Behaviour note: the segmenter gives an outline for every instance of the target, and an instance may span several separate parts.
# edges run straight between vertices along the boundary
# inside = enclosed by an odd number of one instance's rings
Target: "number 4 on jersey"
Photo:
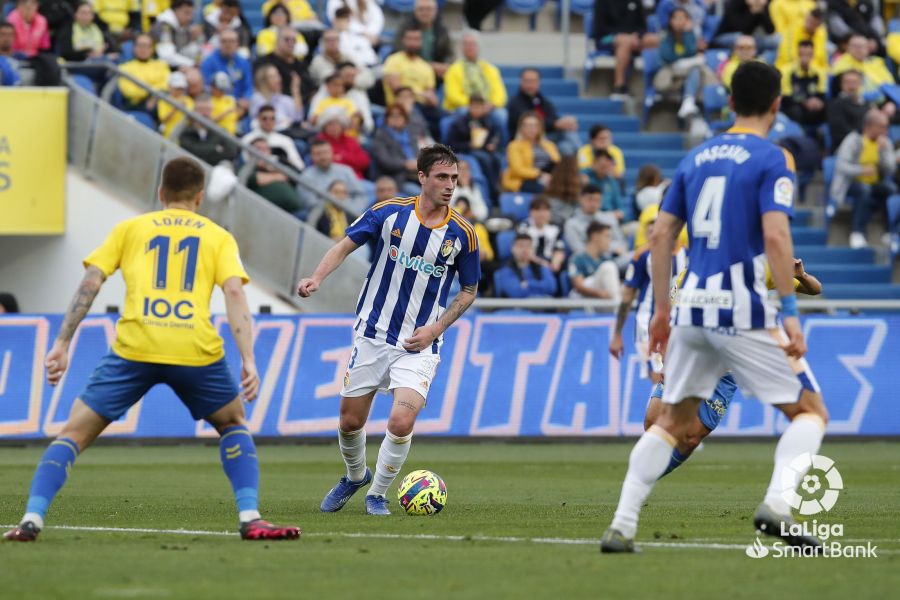
[[[693,236],[696,238],[707,237],[707,249],[717,249],[720,243],[721,227],[721,213],[726,184],[726,176],[713,176],[706,179],[701,189],[692,217]]]

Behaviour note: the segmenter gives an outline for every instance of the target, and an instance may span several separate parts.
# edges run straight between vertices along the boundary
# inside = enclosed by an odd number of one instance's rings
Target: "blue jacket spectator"
[[[659,55],[662,63],[669,64],[683,58],[694,57],[697,53],[697,41],[696,34],[692,31],[682,32],[680,43],[667,29],[660,37]]]
[[[587,178],[587,183],[595,186],[600,189],[603,198],[602,211],[614,211],[619,222],[633,221],[634,217],[630,204],[623,196],[619,182],[614,178],[615,162],[607,151],[600,150],[595,152],[595,158],[592,167],[583,171]]]
[[[207,85],[211,85],[213,78],[217,72],[226,72],[233,83],[233,94],[238,101],[248,105],[254,90],[252,70],[250,61],[238,54],[238,34],[231,30],[225,30],[220,35],[220,48],[212,52],[201,62],[201,71]]]
[[[525,233],[518,233],[512,245],[512,259],[508,264],[494,273],[494,287],[497,297],[522,298],[549,297],[555,295],[557,287],[556,280],[550,269],[534,261],[533,243],[531,237]]]
[[[10,60],[3,56],[0,56],[0,86],[13,86],[18,84],[20,80],[20,77],[16,69],[13,65]]]

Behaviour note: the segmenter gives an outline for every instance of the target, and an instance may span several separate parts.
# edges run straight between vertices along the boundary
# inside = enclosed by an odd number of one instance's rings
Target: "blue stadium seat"
[[[448,138],[449,129],[453,121],[457,118],[457,114],[451,114],[441,118],[439,125],[440,134],[442,140],[447,140]]]
[[[708,42],[712,40],[721,22],[721,16],[717,15],[707,14],[704,20],[702,28],[703,37]]]
[[[384,0],[383,4],[385,8],[401,13],[407,13],[412,12],[416,0]]]
[[[544,66],[522,65],[498,65],[502,77],[506,79],[519,78],[523,69],[527,67],[538,71],[542,79],[565,79],[565,74],[562,66]]]
[[[529,16],[529,26],[531,31],[535,31],[537,22],[537,16],[546,4],[547,0],[505,0],[503,7],[515,13]],[[495,12],[495,25],[498,30],[501,26],[503,9],[499,8]]]
[[[826,207],[825,212],[826,220],[833,218],[837,211],[838,206],[835,200],[831,197],[830,192],[831,185],[834,175],[836,159],[832,155],[823,159],[822,167],[824,182],[825,204]]]
[[[567,270],[563,269],[559,274],[559,291],[561,297],[567,297],[570,295],[572,288],[571,279],[569,275]]]
[[[496,233],[496,252],[498,260],[508,260],[511,256],[511,250],[516,234],[516,229],[510,229]]]
[[[872,284],[864,284],[855,283],[851,284],[829,284],[823,291],[824,296],[830,299],[850,299],[854,300],[865,299],[900,299],[900,285]]]
[[[657,93],[653,85],[653,80],[656,73],[660,67],[660,60],[658,50],[654,49],[646,49],[641,54],[643,65],[643,76],[645,88],[643,103],[643,117],[645,122],[648,120],[650,112],[656,101],[657,97]]]
[[[827,231],[825,228],[809,227],[792,227],[792,235],[794,244],[799,245],[817,245],[824,246],[827,242]]]
[[[590,18],[592,22],[595,0],[570,0],[570,13],[581,16],[586,21]],[[556,18],[556,25],[557,29],[561,29],[562,13],[562,1],[557,1]],[[585,31],[590,35],[588,28],[585,25]]]
[[[706,65],[715,73],[717,72],[722,63],[728,60],[729,56],[728,52],[724,50],[710,49],[705,54]]]
[[[575,81],[563,79],[544,79],[541,84],[541,92],[548,97],[559,96],[577,97],[579,93],[578,85]],[[519,76],[514,77],[504,77],[503,82],[507,90],[516,91],[519,86]]]
[[[126,111],[126,114],[141,124],[147,127],[152,130],[157,131],[157,125],[153,118],[146,112],[142,111]]]
[[[703,105],[705,118],[709,121],[719,119],[721,114],[727,103],[728,94],[724,86],[717,84],[703,86]]]
[[[72,77],[76,85],[80,87],[94,95],[96,95],[97,91],[93,81],[87,76],[78,74],[74,74]]]
[[[529,211],[529,206],[533,195],[528,193],[504,193],[500,195],[500,212],[504,215],[508,216],[518,222],[523,220],[528,217]]]
[[[641,132],[639,133],[616,133],[614,139],[614,143],[627,154],[627,150],[684,150],[684,139],[682,134],[678,133],[651,133]],[[603,122],[603,116],[598,116],[596,122]]]
[[[840,264],[848,265],[867,264],[872,264],[875,258],[874,250],[870,248],[853,249],[846,247],[831,247],[816,245],[811,246],[797,245],[793,248],[795,256],[803,260],[805,268],[814,263],[835,265]]]
[[[900,195],[895,194],[890,196],[887,201],[888,229],[891,234],[890,249],[892,259],[895,259],[900,253]]]
[[[580,113],[588,112],[593,114],[592,121],[600,121],[602,113],[610,113],[616,115],[622,115],[624,103],[620,100],[613,100],[605,98],[580,98],[562,97],[554,100],[554,103],[559,113],[563,114]]]
[[[685,155],[685,150],[631,150],[626,155],[626,162],[629,168],[638,168],[646,164],[654,164],[662,170],[672,169],[675,170]]]
[[[804,260],[804,266],[809,272],[814,274],[827,288],[827,284],[873,284],[877,283],[888,284],[891,279],[891,269],[890,265],[856,264],[850,268],[845,264],[808,263]]]

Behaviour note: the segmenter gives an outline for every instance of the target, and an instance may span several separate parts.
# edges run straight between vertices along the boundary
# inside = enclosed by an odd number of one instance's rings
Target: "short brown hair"
[[[534,196],[530,203],[529,210],[536,210],[545,209],[549,210],[551,208],[550,203],[545,196]]]
[[[171,160],[165,164],[162,174],[161,190],[164,203],[187,201],[193,200],[205,188],[205,172],[198,160],[188,157],[180,157]]]
[[[445,145],[437,143],[419,150],[417,161],[417,170],[422,172],[427,176],[435,164],[444,164],[450,166],[457,165],[459,161],[452,149]]]

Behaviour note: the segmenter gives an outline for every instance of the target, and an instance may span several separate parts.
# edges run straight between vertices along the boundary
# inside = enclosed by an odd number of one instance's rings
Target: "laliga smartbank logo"
[[[753,558],[764,558],[770,555],[774,558],[795,557],[854,558],[877,558],[877,547],[868,542],[864,545],[847,545],[836,539],[844,537],[844,526],[840,523],[825,523],[814,520],[797,523],[781,523],[778,535],[781,539],[777,541],[769,548],[761,543],[759,536],[744,550],[747,556]],[[833,460],[824,456],[805,453],[796,457],[782,470],[781,477],[783,498],[791,508],[806,516],[816,515],[829,511],[834,507],[843,488],[843,480]],[[800,546],[791,546],[783,540],[802,537],[819,539],[820,545],[807,544]],[[799,487],[795,485],[799,478]]]

